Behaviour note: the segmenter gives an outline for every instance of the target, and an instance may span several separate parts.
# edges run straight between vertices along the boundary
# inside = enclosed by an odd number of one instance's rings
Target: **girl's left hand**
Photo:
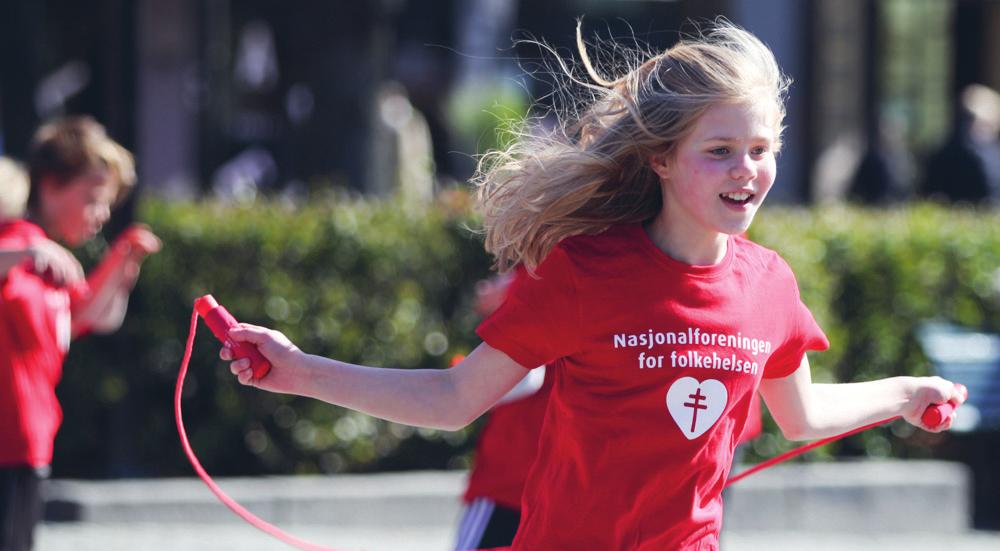
[[[957,409],[967,399],[967,392],[964,387],[936,376],[934,377],[918,377],[912,379],[912,387],[909,393],[910,399],[904,407],[903,418],[908,422],[928,432],[940,432],[950,429],[957,414]],[[922,417],[927,408],[933,405],[948,403],[953,403],[956,409],[940,426],[930,427],[923,423]]]

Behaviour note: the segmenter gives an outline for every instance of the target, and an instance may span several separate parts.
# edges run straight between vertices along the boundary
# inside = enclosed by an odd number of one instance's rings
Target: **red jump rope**
[[[196,473],[221,502],[251,525],[288,544],[309,551],[338,551],[334,549],[314,544],[298,538],[285,532],[251,513],[230,497],[216,484],[201,465],[189,443],[183,422],[181,402],[183,385],[191,355],[199,315],[203,317],[214,335],[233,351],[235,358],[250,358],[254,379],[259,379],[267,374],[271,366],[265,357],[250,343],[232,341],[228,337],[228,330],[237,324],[236,319],[209,294],[195,300],[186,346],[175,389],[174,403],[176,421],[183,449]],[[843,434],[822,439],[792,450],[755,466],[729,478],[726,482],[727,487],[752,474],[831,442],[895,420],[900,417],[894,417],[852,430]],[[928,427],[936,427],[945,421],[957,407],[951,402],[928,407],[921,419]],[[967,394],[966,387],[959,385],[963,393]]]
[[[234,317],[209,294],[195,300],[195,307],[192,313],[186,346],[175,389],[174,403],[175,409],[175,418],[183,449],[195,471],[201,479],[223,504],[248,523],[266,533],[290,545],[309,551],[336,551],[335,549],[321,546],[298,538],[281,530],[250,512],[225,493],[214,481],[201,465],[189,443],[183,421],[181,402],[183,385],[191,355],[199,315],[203,317],[215,336],[232,349],[236,358],[250,358],[255,380],[263,377],[270,369],[270,364],[253,345],[246,343],[238,343],[228,339],[228,330],[237,324]]]

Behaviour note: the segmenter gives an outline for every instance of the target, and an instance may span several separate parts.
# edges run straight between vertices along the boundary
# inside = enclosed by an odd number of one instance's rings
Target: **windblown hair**
[[[34,135],[29,153],[28,162],[31,189],[28,200],[29,209],[37,207],[39,185],[46,179],[59,186],[63,186],[92,170],[104,169],[109,171],[117,189],[116,204],[126,197],[134,185],[136,176],[133,157],[130,152],[107,135],[105,127],[89,116],[71,116],[51,121],[41,126]]]
[[[610,81],[600,76],[589,58],[578,21],[577,44],[583,65],[593,83],[575,77],[571,65],[544,43],[534,42],[557,60],[566,88],[582,88],[587,95],[570,114],[561,114],[555,129],[546,129],[540,120],[529,120],[516,131],[517,139],[505,150],[492,151],[482,156],[473,182],[478,186],[479,206],[483,215],[486,250],[495,256],[495,268],[503,272],[522,263],[531,273],[560,239],[579,234],[596,234],[614,225],[646,222],[655,218],[663,206],[659,179],[648,164],[652,155],[670,155],[706,110],[717,104],[774,101],[776,136],[780,136],[785,97],[790,81],[781,72],[770,49],[750,33],[720,18],[708,29],[685,39],[658,55],[626,55],[624,75]],[[613,53],[620,54],[622,50],[615,44]]]

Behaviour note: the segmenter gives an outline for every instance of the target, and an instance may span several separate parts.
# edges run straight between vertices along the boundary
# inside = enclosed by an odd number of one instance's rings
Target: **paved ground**
[[[727,503],[727,528],[722,537],[726,551],[850,551],[876,549],[880,551],[1000,551],[1000,533],[969,531],[968,496],[973,483],[964,467],[949,463],[908,461],[796,465],[779,467],[747,479],[731,489]],[[443,551],[450,550],[464,478],[463,473],[434,471],[364,475],[265,477],[217,480],[222,488],[248,509],[297,537],[341,551]],[[39,529],[36,551],[176,551],[227,550],[250,551],[283,550],[291,547],[246,524],[218,502],[197,478],[183,478],[100,481],[53,480],[48,488],[50,518],[73,519],[69,522],[45,522]]]
[[[59,523],[42,525],[36,551],[210,551],[229,550],[252,551],[293,549],[250,526],[226,525],[127,524]],[[938,535],[925,533],[866,535],[839,533],[764,532],[756,533],[725,533],[722,545],[726,551],[844,551],[874,550],[885,551],[1000,551],[1000,533],[976,533]],[[449,526],[384,530],[332,529],[314,526],[303,526],[288,530],[295,536],[342,551],[444,551],[450,549],[452,535]]]

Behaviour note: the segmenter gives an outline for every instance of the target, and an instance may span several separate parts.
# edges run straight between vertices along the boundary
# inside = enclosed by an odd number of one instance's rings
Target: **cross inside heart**
[[[668,390],[666,397],[666,403],[668,411],[684,435],[691,441],[703,434],[714,425],[724,411],[728,398],[727,388],[719,381],[710,379],[701,382],[691,377],[684,377],[675,381]]]

